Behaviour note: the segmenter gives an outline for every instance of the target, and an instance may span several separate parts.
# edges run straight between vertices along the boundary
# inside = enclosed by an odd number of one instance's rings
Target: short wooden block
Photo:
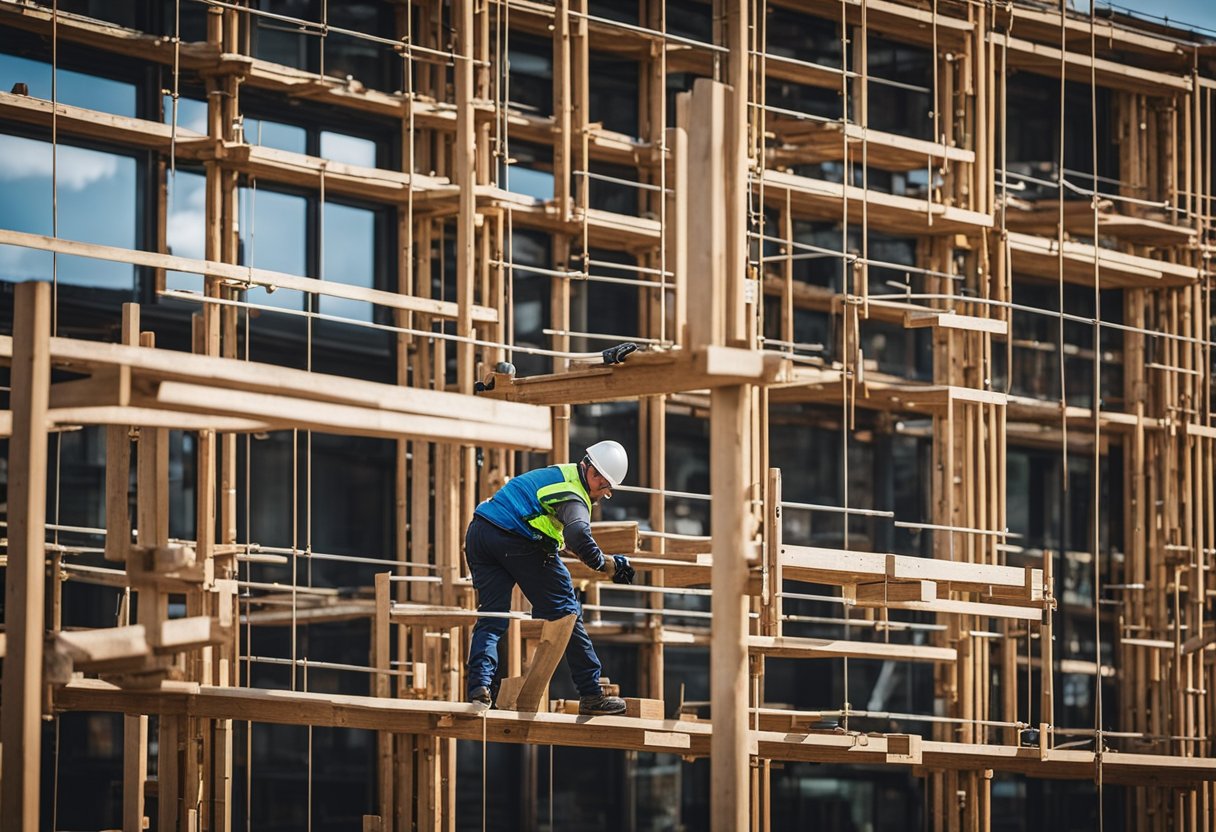
[[[623,715],[628,717],[661,720],[665,718],[665,705],[662,700],[643,698],[626,697],[624,700],[626,704],[626,709]]]
[[[886,762],[919,765],[923,762],[921,739],[920,735],[899,734],[885,734],[887,742]]]
[[[931,580],[917,580],[919,581],[882,582],[884,581],[845,585],[843,593],[845,598],[863,606],[873,605],[880,606],[892,602],[931,602],[937,599],[936,582]]]

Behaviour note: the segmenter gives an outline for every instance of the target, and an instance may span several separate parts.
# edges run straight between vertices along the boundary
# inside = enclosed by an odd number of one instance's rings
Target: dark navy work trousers
[[[565,654],[575,684],[580,695],[598,695],[601,665],[583,623],[568,570],[558,557],[546,558],[547,552],[541,545],[501,529],[476,515],[468,527],[466,538],[466,557],[478,597],[478,610],[485,612],[506,612],[510,610],[512,590],[517,584],[531,603],[533,619],[555,620],[572,613],[579,615]],[[479,618],[473,630],[467,670],[468,692],[480,686],[489,688],[498,665],[498,642],[508,628],[508,618]]]

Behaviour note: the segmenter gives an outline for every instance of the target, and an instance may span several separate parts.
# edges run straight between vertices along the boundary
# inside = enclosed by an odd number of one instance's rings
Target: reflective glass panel
[[[246,118],[244,122],[244,132],[245,140],[248,144],[269,147],[302,154],[307,152],[307,134],[304,128],[262,119]]]
[[[374,141],[344,134],[327,131],[322,131],[320,137],[320,151],[322,158],[367,167],[376,167],[376,146]]]
[[[206,102],[179,96],[178,101],[177,126],[203,135],[207,134],[207,107]],[[165,94],[162,98],[163,108],[163,123],[172,124],[172,97]]]
[[[375,285],[375,215],[373,211],[334,203],[325,202],[323,215],[324,277],[325,281],[338,282],[370,288]],[[372,321],[373,305],[366,302],[326,296],[319,296],[319,309],[320,313],[363,321]]]
[[[57,77],[56,100],[60,103],[130,117],[136,116],[136,86],[132,84],[64,69],[59,67]],[[49,63],[0,53],[0,89],[8,93],[16,83],[27,83],[30,96],[48,100],[52,98],[51,81],[51,67]]]
[[[205,175],[179,170],[173,175],[168,176],[168,206],[166,236],[169,254],[202,260],[205,256],[205,188],[206,180]],[[196,274],[171,271],[166,273],[166,288],[199,292],[203,290],[203,277]]]
[[[0,227],[37,234],[52,234],[52,171],[58,184],[58,236],[68,239],[129,248],[136,248],[136,166],[133,158],[61,144],[55,157],[49,142],[0,134],[0,188],[5,196],[0,201]],[[134,267],[127,264],[63,255],[58,258],[58,278],[61,283],[99,288],[130,290],[134,289]],[[0,246],[0,280],[51,280],[52,254],[18,247]]]
[[[243,254],[242,261],[255,267],[301,276],[307,275],[306,238],[307,207],[305,198],[271,191],[242,188],[240,194],[240,235]],[[278,288],[272,292],[261,286],[248,290],[247,297],[248,302],[286,309],[300,310],[304,308],[302,292]]]

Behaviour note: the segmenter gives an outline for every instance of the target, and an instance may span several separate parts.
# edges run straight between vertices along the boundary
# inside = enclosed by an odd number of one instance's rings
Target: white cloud
[[[205,250],[205,212],[200,210],[179,210],[170,214],[167,220],[166,239],[171,253],[178,256],[196,259],[203,259]]]
[[[50,273],[50,253],[17,246],[0,245],[0,279],[9,280],[17,280],[44,279]]]
[[[61,144],[58,151],[56,177],[59,188],[70,191],[80,191],[92,184],[113,177],[118,170],[118,159],[112,155]],[[34,178],[50,178],[52,174],[52,162],[51,145],[44,142],[8,135],[0,135],[0,181],[15,181]]]

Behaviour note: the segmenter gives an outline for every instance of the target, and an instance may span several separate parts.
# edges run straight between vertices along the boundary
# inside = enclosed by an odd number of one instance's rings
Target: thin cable
[[[57,85],[58,63],[58,0],[52,0],[52,36],[51,41],[52,53],[51,96],[52,107],[51,120],[52,225],[52,237],[58,238],[58,190],[57,186],[58,128],[57,118],[58,114]],[[51,331],[52,336],[57,335],[58,310],[58,252],[52,252],[52,308]]]
[[[488,722],[487,718],[488,708],[481,713],[482,731],[482,744],[481,751],[482,773],[481,807],[482,823],[482,832],[486,832],[487,826],[487,790],[488,786],[487,767],[487,734]]]
[[[58,827],[57,819],[60,778],[60,714],[56,712],[53,719],[54,723],[53,760],[53,785],[51,822],[51,829],[55,831]]]
[[[1066,495],[1069,488],[1067,410],[1067,389],[1065,369],[1065,337],[1064,320],[1060,317],[1058,326],[1060,403],[1061,419],[1061,443],[1063,490]],[[1060,27],[1060,73],[1058,118],[1059,116],[1058,167],[1062,171],[1065,164],[1065,138],[1066,130],[1065,113],[1066,91],[1066,60],[1067,54],[1065,9],[1062,4],[1059,11]],[[1058,193],[1057,256],[1058,272],[1058,308],[1062,313],[1065,307],[1064,298],[1064,188],[1059,188]],[[1061,173],[1060,180],[1064,181]]]
[[[1092,233],[1095,242],[1093,264],[1093,295],[1095,322],[1093,329],[1093,383],[1092,406],[1094,418],[1093,471],[1091,479],[1093,514],[1092,519],[1094,636],[1095,640],[1094,709],[1095,755],[1099,831],[1104,830],[1104,812],[1102,758],[1105,742],[1103,738],[1101,628],[1100,520],[1102,503],[1101,496],[1101,315],[1100,274],[1098,254],[1099,204],[1096,196],[1091,200],[1093,220]],[[1091,0],[1089,13],[1091,129],[1091,155],[1094,180],[1093,188],[1096,193],[1099,164],[1097,130],[1095,5]],[[1061,172],[1065,168],[1061,158]]]

